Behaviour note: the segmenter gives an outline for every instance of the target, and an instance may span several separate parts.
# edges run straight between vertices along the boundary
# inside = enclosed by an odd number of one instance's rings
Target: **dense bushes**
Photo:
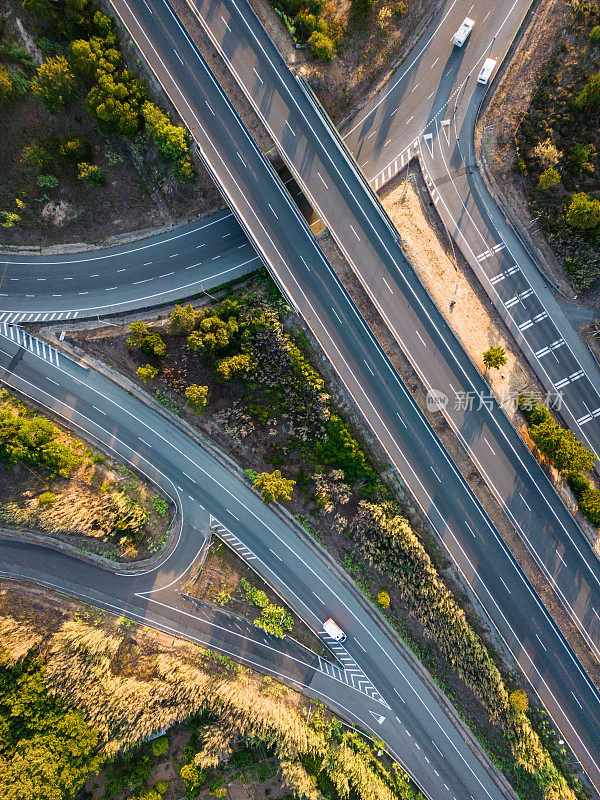
[[[82,787],[89,772],[96,771],[105,758],[100,750],[98,733],[86,723],[80,712],[69,708],[48,692],[45,683],[45,670],[33,651],[16,665],[2,658],[0,669],[0,723],[2,731],[0,746],[0,788],[3,797],[12,800],[65,800],[75,796]]]
[[[261,608],[261,613],[260,617],[254,620],[254,625],[271,634],[279,638],[284,638],[287,632],[293,629],[293,620],[290,614],[282,607],[276,606],[270,602],[265,592],[254,587],[243,577],[241,583],[242,588],[245,592],[246,600],[251,604]]]
[[[71,712],[75,724],[64,735],[59,727],[57,738],[63,748],[53,751],[54,761],[47,766],[57,775],[48,785],[55,794],[27,794],[25,783],[19,795],[0,773],[0,784],[5,796],[19,800],[65,800],[74,796],[87,769],[96,769],[103,756],[95,754],[93,737],[99,738],[108,758],[153,734],[197,713],[199,732],[185,761],[197,769],[182,772],[182,778],[194,788],[202,784],[203,772],[228,756],[241,738],[266,745],[279,759],[287,786],[294,794],[317,800],[317,787],[336,786],[342,798],[348,795],[355,800],[422,800],[399,768],[389,770],[376,759],[369,745],[355,732],[344,732],[340,721],[325,714],[317,704],[312,703],[310,721],[294,693],[285,686],[266,680],[220,655],[179,641],[166,652],[159,646],[142,646],[117,624],[108,631],[79,619],[61,620],[40,636],[32,624],[0,617],[3,648],[12,665],[45,636],[46,668],[38,679],[41,695],[48,697],[44,685],[79,711]],[[120,759],[129,764],[135,789],[139,791],[147,774],[147,755],[134,750]],[[24,712],[29,729],[45,726],[45,731],[56,718],[42,719],[48,706],[25,705]],[[70,773],[78,773],[64,795],[55,790],[61,777],[68,777]],[[24,705],[11,703],[5,707],[11,721],[20,720],[18,712]],[[18,699],[14,677],[3,683],[12,698]],[[123,644],[127,641],[127,673],[123,673]],[[98,730],[98,734],[81,724],[81,716]],[[50,709],[59,705],[50,699]]]
[[[24,4],[28,10],[45,15],[56,25],[59,34],[70,41],[65,55],[51,57],[41,64],[32,83],[32,91],[41,98],[51,112],[55,113],[65,106],[75,91],[76,83],[75,72],[79,75],[87,92],[85,100],[89,113],[96,118],[104,131],[128,137],[136,135],[144,126],[155,142],[162,157],[174,163],[174,174],[179,181],[188,182],[194,179],[196,173],[188,156],[188,135],[183,127],[173,125],[168,116],[149,101],[146,86],[135,73],[126,68],[120,48],[113,19],[101,12],[96,4],[89,0],[26,0]],[[8,81],[0,69],[0,102],[2,102],[3,87]],[[95,186],[103,185],[96,173],[90,182]],[[88,157],[82,156],[79,160],[80,165],[88,164]],[[80,176],[85,180],[92,176]]]
[[[378,504],[361,501],[358,512],[350,524],[349,531],[363,559],[377,570],[391,577],[409,605],[439,649],[480,699],[490,715],[502,725],[518,765],[533,775],[542,788],[546,800],[575,800],[575,796],[547,753],[521,706],[511,703],[501,675],[486,649],[437,573],[422,545],[394,502],[388,501]]]
[[[527,395],[519,398],[519,406],[529,425],[529,433],[536,446],[548,459],[553,466],[566,477],[568,483],[578,501],[581,513],[595,525],[600,525],[600,491],[592,487],[590,481],[583,473],[592,469],[596,458],[595,454],[579,441],[570,430],[563,428],[556,423],[546,406],[532,401]]]
[[[296,481],[284,478],[280,470],[274,470],[272,473],[264,472],[256,476],[254,480],[254,487],[260,492],[263,503],[280,502],[290,499]]]
[[[49,419],[30,410],[20,402],[13,399],[3,389],[0,393],[0,457],[12,465],[18,462],[35,465],[67,477],[80,465],[83,459],[82,446],[70,437],[63,434]]]
[[[282,18],[294,40],[300,45],[305,45],[310,52],[317,58],[327,61],[331,60],[335,52],[336,46],[341,40],[343,32],[323,0],[274,0],[275,9]]]

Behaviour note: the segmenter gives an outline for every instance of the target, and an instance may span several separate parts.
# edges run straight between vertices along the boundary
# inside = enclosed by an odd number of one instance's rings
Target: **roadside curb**
[[[419,677],[431,693],[436,702],[442,707],[459,735],[468,742],[470,748],[488,774],[508,799],[516,800],[516,796],[508,782],[487,757],[482,746],[466,725],[454,707],[413,652],[381,614],[374,608],[340,564],[323,548],[319,547],[313,538],[282,505],[274,503],[268,506],[287,526],[291,528],[316,556],[325,562],[328,568],[343,584],[392,646],[396,649]],[[50,340],[51,344],[66,354],[79,359],[173,424],[212,456],[233,475],[248,487],[253,487],[241,468],[230,458],[211,443],[187,422],[159,404],[129,379],[110,369],[102,362],[86,354],[81,350],[57,339],[52,328],[43,328],[39,334]]]

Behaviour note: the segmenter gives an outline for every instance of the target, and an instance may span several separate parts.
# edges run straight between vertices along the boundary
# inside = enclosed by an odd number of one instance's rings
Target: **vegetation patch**
[[[201,567],[192,577],[183,590],[186,595],[200,599],[204,602],[227,609],[236,614],[243,616],[264,629],[262,617],[267,617],[261,612],[266,608],[277,608],[277,613],[273,615],[277,631],[276,635],[287,634],[319,655],[330,656],[322,641],[309,629],[301,619],[284,604],[276,592],[245,562],[224,542],[213,537],[213,542]]]
[[[237,292],[200,308],[177,306],[160,329],[148,324],[147,331],[159,333],[167,354],[153,358],[158,371],[156,385],[170,387],[175,397],[182,396],[190,382],[208,387],[206,412],[191,417],[206,433],[227,444],[229,452],[247,468],[247,475],[254,483],[266,464],[280,468],[283,477],[295,481],[287,507],[307,529],[342,563],[366,595],[386,611],[387,617],[416,650],[523,798],[572,800],[583,791],[545,718],[510,704],[511,678],[502,675],[494,657],[438,573],[446,565],[430,544],[430,555],[384,484],[352,427],[339,416],[324,381],[311,363],[309,345],[303,334],[289,326],[286,306],[268,281],[257,281],[246,293]],[[137,356],[120,332],[117,348],[104,350],[103,358],[135,372]],[[220,365],[234,363],[243,356],[242,367],[231,376]],[[115,342],[116,330],[105,335]]]
[[[585,0],[575,0],[570,21],[562,31],[553,56],[547,62],[537,91],[518,129],[516,140],[518,157],[517,163],[532,212],[538,217],[538,225],[545,232],[575,291],[580,292],[597,287],[597,281],[600,276],[600,153],[598,149],[598,125],[600,118],[600,48],[597,35],[600,21],[598,6]]]
[[[190,158],[188,134],[152,101],[143,78],[127,64],[113,19],[91,0],[11,0],[6,16],[0,16],[0,170],[5,178],[0,189],[0,220],[5,244],[30,244],[35,231],[35,244],[89,237],[97,240],[99,235],[126,232],[154,223],[172,222],[171,212],[189,214],[219,203],[215,193],[209,200],[202,194],[213,186],[205,172],[199,180]]]
[[[0,523],[11,529],[39,531],[70,542],[80,549],[113,558],[129,560],[146,556],[160,547],[165,540],[170,516],[168,502],[153,491],[136,475],[125,467],[105,463],[105,459],[44,416],[10,395],[7,390],[0,390],[0,459],[4,464],[0,466]]]
[[[227,762],[239,773],[254,773],[264,782],[278,772],[290,793],[313,800],[351,796],[357,800],[422,800],[398,766],[377,758],[368,742],[324,710],[321,704],[311,703],[278,682],[242,667],[228,658],[187,643],[161,644],[161,634],[140,631],[122,618],[118,621],[79,606],[79,615],[67,617],[55,614],[50,625],[38,626],[30,604],[20,613],[11,612],[10,596],[5,591],[0,610],[0,712],[5,733],[0,754],[3,766],[0,783],[4,796],[17,800],[70,800],[82,787],[87,774],[103,766],[100,776],[88,783],[87,791],[94,797],[94,784],[105,787],[105,798],[128,797],[137,800],[158,800],[168,789],[170,780],[156,781],[153,768],[165,760],[177,731],[168,731],[152,743],[142,744],[151,736],[187,719],[191,734],[177,759],[172,761],[174,790],[181,788],[193,799],[205,785],[213,796],[223,797]],[[269,756],[260,762],[252,754],[260,747]]]
[[[366,95],[399,56],[419,22],[436,5],[432,0],[326,0],[269,0],[270,4],[285,26],[295,49],[304,50],[308,56],[307,60],[289,48],[288,60],[301,66],[301,73],[309,82],[330,115],[336,120],[340,120],[351,111],[353,105]],[[277,41],[282,52],[286,52],[285,43]]]

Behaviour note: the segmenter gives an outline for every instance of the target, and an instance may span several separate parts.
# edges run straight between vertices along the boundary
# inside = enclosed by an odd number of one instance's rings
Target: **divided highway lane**
[[[431,196],[451,236],[455,239],[546,389],[563,395],[562,413],[573,432],[600,455],[600,371],[530,256],[492,198],[479,171],[473,140],[478,111],[488,87],[477,84],[477,76],[486,57],[492,57],[500,65],[530,6],[530,0],[499,4],[484,0],[474,6],[467,0],[446,3],[401,67],[349,125],[343,138],[376,191],[405,167],[410,157],[417,154],[424,171]],[[451,37],[467,14],[475,20],[475,28],[462,48],[453,47]]]
[[[34,322],[58,319],[83,319],[99,315],[114,314],[182,299],[229,281],[262,265],[231,212],[219,212],[201,220],[165,233],[132,243],[77,253],[50,255],[23,255],[19,253],[0,252],[0,322]]]
[[[85,369],[59,354],[58,365],[33,355],[10,340],[0,339],[0,381],[55,413],[71,427],[141,472],[175,499],[186,523],[175,548],[159,567],[137,575],[112,573],[54,551],[6,541],[0,542],[0,572],[17,577],[25,577],[81,597],[97,605],[206,644],[300,684],[303,691],[326,702],[345,717],[383,740],[428,796],[433,799],[472,800],[514,798],[486,759],[476,757],[429,689],[402,653],[373,622],[349,580],[340,576],[327,555],[290,528],[243,483],[180,430],[97,373]],[[237,632],[224,614],[192,607],[172,592],[202,548],[208,514],[211,523],[225,539],[232,534],[246,558],[284,594],[288,603],[315,629],[320,631],[323,619],[333,615],[349,635],[344,649],[337,652],[345,667],[343,675],[289,643],[282,649],[280,642],[249,629]],[[356,666],[369,682],[352,680],[350,673]]]
[[[514,655],[596,786],[600,787],[598,724],[600,720],[600,700],[576,660],[465,483],[337,279],[284,188],[259,151],[173,11],[164,0],[149,0],[135,4],[135,14],[127,0],[112,0],[114,6],[193,134],[211,171],[258,250],[295,308],[300,311],[389,455],[483,603]],[[586,574],[569,564],[571,583],[564,589],[573,594],[573,582],[583,584]],[[433,327],[442,352],[446,352],[445,336],[452,341],[452,333]],[[533,514],[525,518],[533,532],[538,524]],[[589,607],[590,627],[595,619]],[[432,363],[438,352],[431,348]]]

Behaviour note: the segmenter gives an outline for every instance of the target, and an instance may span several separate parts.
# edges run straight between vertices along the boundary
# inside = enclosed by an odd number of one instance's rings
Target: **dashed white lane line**
[[[315,597],[321,604],[326,605],[324,601],[313,591],[312,593]]]
[[[483,439],[494,456],[495,455],[496,455],[494,450],[491,446],[489,442],[485,436],[484,435]]]
[[[341,319],[335,309],[335,308],[332,307],[332,310],[336,317],[340,323],[341,324],[343,324]]]
[[[372,375],[374,376],[375,374],[374,372],[366,360],[364,360],[364,362],[366,366]]]
[[[561,561],[566,567],[567,565],[564,559],[558,550],[556,550],[556,553]]]
[[[579,707],[583,710],[583,706],[581,704],[579,700],[573,691],[571,689],[571,694],[572,694]]]
[[[99,408],[95,406],[92,407],[98,412],[101,413],[101,414],[106,416],[106,412]]]
[[[182,474],[187,478],[194,483],[196,483],[196,480],[193,478],[187,473],[182,470]]]
[[[500,580],[503,584],[506,590],[510,595],[511,593],[511,591],[502,577],[498,576],[500,577]]]
[[[356,644],[364,651],[362,652],[366,652],[365,648],[362,645],[359,641],[356,641]]]
[[[150,448],[152,448],[152,445],[151,445],[144,440],[139,437],[138,436],[139,441],[146,446]]]
[[[47,380],[57,386],[59,386],[61,385],[52,379],[48,377],[46,377],[46,381]]]
[[[271,548],[269,548],[270,552],[280,561],[283,562],[283,559]]]
[[[288,120],[285,120],[285,123],[293,135],[296,136],[296,135],[291,125]]]
[[[256,76],[262,85],[263,81],[256,69],[253,66],[253,70]]]
[[[239,518],[228,509],[227,510],[228,512],[235,520],[239,522]]]
[[[547,651],[547,648],[546,648],[538,634],[535,634],[535,635],[543,649],[545,650],[543,651]]]
[[[270,203],[268,203],[268,205],[271,211],[275,217],[277,220],[278,218],[278,216],[274,210]]]
[[[394,294],[393,290],[385,278],[386,277],[382,277],[382,279],[391,294]]]
[[[230,33],[231,31],[231,29],[224,17],[221,14],[221,18],[225,26]]]
[[[426,347],[427,345],[425,341],[419,332],[420,331],[415,331],[417,335],[421,341],[424,346]]]
[[[356,237],[359,242],[360,240],[360,238],[358,234],[352,225],[350,223],[350,226],[349,226]]]
[[[318,171],[317,170],[317,174],[319,178],[325,187],[326,188],[328,189],[328,185],[323,178],[320,172]]]
[[[213,116],[216,116],[215,113],[210,105],[206,99],[205,102],[206,104]]]
[[[433,466],[430,465],[430,468],[437,479],[441,484],[442,480],[440,476],[437,473]]]
[[[405,701],[396,688],[394,688],[394,691],[399,698],[404,704],[405,702]]]
[[[182,59],[176,50],[173,51],[176,56],[182,65],[184,65],[184,63]]]

